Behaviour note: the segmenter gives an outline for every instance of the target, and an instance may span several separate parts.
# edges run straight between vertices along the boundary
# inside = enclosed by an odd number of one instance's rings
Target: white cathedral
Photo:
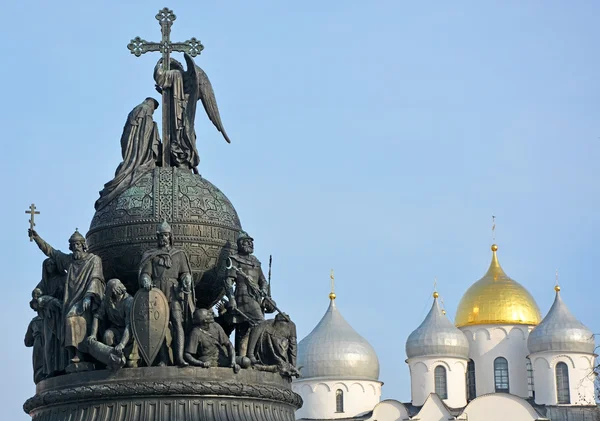
[[[543,319],[534,298],[524,287],[506,275],[497,259],[497,246],[493,244],[491,264],[486,274],[469,288],[458,305],[455,322],[451,322],[438,303],[438,292],[434,293],[431,309],[421,324],[409,336],[406,342],[406,356],[411,378],[411,402],[405,403],[395,400],[381,400],[382,383],[379,379],[379,361],[374,348],[346,322],[336,307],[334,292],[330,294],[329,308],[314,330],[298,344],[298,361],[302,374],[292,385],[295,392],[301,395],[304,405],[296,412],[296,418],[302,420],[335,420],[395,421],[406,420],[527,421],[540,420],[563,421],[600,421],[600,410],[595,401],[595,340],[592,332],[576,319],[561,299],[559,285],[555,287],[556,296],[552,307]]]

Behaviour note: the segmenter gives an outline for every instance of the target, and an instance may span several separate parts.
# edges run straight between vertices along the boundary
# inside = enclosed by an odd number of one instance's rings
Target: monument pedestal
[[[248,369],[235,374],[231,368],[209,368],[146,367],[133,369],[122,369],[116,372],[105,370],[65,375],[41,381],[36,387],[36,395],[25,402],[24,410],[31,415],[34,421],[64,421],[68,420],[89,421],[209,421],[213,420],[284,421],[295,421],[295,412],[302,404],[301,396],[291,391],[291,381],[277,374]]]

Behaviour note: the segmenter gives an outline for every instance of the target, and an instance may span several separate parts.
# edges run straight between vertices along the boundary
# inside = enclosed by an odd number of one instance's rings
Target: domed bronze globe
[[[206,179],[190,171],[171,167],[157,167],[147,173],[94,215],[87,237],[89,251],[102,257],[105,279],[120,278],[132,294],[138,289],[138,268],[142,255],[146,250],[156,247],[156,225],[165,220],[171,225],[176,246],[185,250],[189,257],[196,289],[197,304],[202,307],[214,305],[223,294],[222,278],[229,253],[236,251],[236,243],[241,227],[237,213],[230,201],[219,189]]]

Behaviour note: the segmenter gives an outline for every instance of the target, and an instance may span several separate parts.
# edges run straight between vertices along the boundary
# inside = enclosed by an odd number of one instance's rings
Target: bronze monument
[[[294,411],[302,405],[301,398],[291,390],[291,377],[297,376],[295,324],[277,307],[254,250],[253,239],[243,231],[237,213],[225,195],[198,173],[199,158],[194,125],[197,101],[201,101],[206,114],[227,142],[231,141],[224,130],[208,76],[192,60],[205,48],[196,38],[180,43],[170,41],[170,31],[176,16],[166,7],[155,16],[161,25],[162,41],[153,43],[135,37],[127,47],[135,56],[154,51],[162,53],[153,71],[154,87],[162,96],[162,104],[149,96],[129,113],[120,139],[122,162],[118,165],[113,179],[105,184],[95,205],[96,211],[85,238],[77,229],[69,239],[69,253],[64,253],[47,244],[35,230],[36,205],[30,205],[29,237],[45,255],[41,280],[34,284],[30,306],[38,314],[31,320],[25,336],[25,345],[33,349],[33,376],[37,394],[25,402],[24,409],[36,421],[60,421],[69,419],[114,421],[123,419],[188,421],[211,420],[294,420]],[[170,55],[174,52],[183,52],[185,67]],[[154,119],[154,112],[161,106],[161,129]],[[264,314],[277,312],[275,319],[265,320]],[[235,330],[235,347],[228,337]],[[215,321],[213,307],[220,312]]]

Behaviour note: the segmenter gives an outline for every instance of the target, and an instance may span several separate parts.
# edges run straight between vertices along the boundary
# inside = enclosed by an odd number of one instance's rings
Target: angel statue
[[[213,89],[205,72],[195,64],[191,56],[184,52],[187,70],[176,60],[170,57],[168,70],[164,68],[163,58],[159,60],[154,70],[154,76],[157,91],[162,94],[164,90],[168,95],[163,95],[163,107],[167,109],[168,139],[169,147],[162,153],[170,153],[170,164],[175,167],[190,168],[196,173],[199,162],[199,157],[196,147],[196,136],[194,128],[194,124],[197,100],[201,100],[208,117],[229,144],[230,140],[223,127],[219,113]]]

